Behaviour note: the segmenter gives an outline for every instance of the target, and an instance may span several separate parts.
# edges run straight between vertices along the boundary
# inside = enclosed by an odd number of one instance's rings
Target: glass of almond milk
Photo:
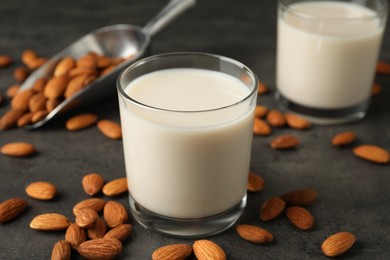
[[[202,237],[218,233],[232,226],[240,216],[246,204],[246,189],[251,156],[252,132],[257,89],[257,78],[246,66],[234,60],[221,56],[199,53],[172,53],[149,57],[130,66],[120,76],[117,83],[123,138],[126,171],[128,180],[130,205],[133,217],[144,227],[167,235],[191,238]]]
[[[376,66],[386,22],[388,9],[386,0],[350,0],[344,1],[332,0],[328,1],[312,0],[279,0],[278,6],[277,47],[277,98],[282,106],[291,111],[306,117],[317,124],[334,124],[357,120],[365,116],[369,104]]]

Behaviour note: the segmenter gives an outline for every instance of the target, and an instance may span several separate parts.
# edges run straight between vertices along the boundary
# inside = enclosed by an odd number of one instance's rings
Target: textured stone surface
[[[262,176],[267,184],[262,192],[248,195],[248,206],[239,223],[259,225],[273,233],[276,241],[266,246],[252,244],[241,239],[233,229],[210,238],[224,248],[229,259],[327,259],[320,251],[321,242],[331,234],[341,231],[356,233],[357,243],[342,259],[388,259],[390,255],[390,191],[390,165],[377,165],[355,158],[350,148],[339,149],[331,146],[331,137],[340,131],[353,130],[359,135],[358,143],[377,144],[390,151],[390,77],[381,76],[376,80],[383,85],[383,92],[373,99],[368,115],[362,121],[345,125],[323,127],[315,126],[310,130],[276,129],[270,137],[254,137],[251,170]],[[69,132],[64,128],[65,116],[41,129],[30,131],[22,129],[0,132],[0,145],[16,141],[28,141],[35,145],[40,154],[31,158],[23,159],[0,156],[0,201],[16,196],[27,199],[30,205],[29,209],[17,219],[0,227],[0,259],[49,259],[53,245],[59,240],[64,238],[64,232],[44,233],[32,230],[27,226],[35,215],[48,212],[59,212],[73,219],[72,206],[77,202],[87,197],[81,186],[81,176],[91,172],[100,172],[107,180],[125,176],[121,141],[113,141],[102,135],[96,127],[77,132]],[[272,95],[275,85],[276,0],[256,1],[214,0],[203,1],[153,38],[152,53],[159,53],[175,51],[199,51],[225,55],[239,60],[251,67],[262,81],[269,85],[272,93],[259,97],[258,102],[271,108],[277,107]],[[120,0],[104,1],[82,0],[53,1],[41,0],[35,1],[1,0],[0,5],[0,54],[10,54],[16,60],[25,48],[32,48],[43,56],[51,56],[82,35],[105,25],[123,23],[143,25],[162,7],[163,1]],[[318,191],[318,201],[309,209],[316,218],[314,230],[305,232],[295,229],[284,216],[268,223],[262,223],[259,219],[259,207],[265,199],[302,187],[309,187]],[[118,259],[149,259],[155,248],[172,243],[193,243],[193,240],[183,240],[166,237],[144,230],[132,220],[134,227],[131,237],[124,241],[124,252]],[[32,181],[49,181],[57,186],[58,194],[54,202],[45,202],[29,199],[23,189]],[[293,133],[302,140],[299,148],[292,151],[276,151],[268,147],[272,138],[283,133]],[[86,110],[104,118],[119,121],[117,99],[113,97]],[[14,83],[12,76],[12,67],[0,70],[0,92],[5,93],[6,87]],[[389,32],[385,38],[380,59],[390,61],[390,37]],[[129,209],[126,195],[118,198]],[[0,107],[0,115],[6,111],[6,107]],[[73,252],[73,260],[82,258]]]

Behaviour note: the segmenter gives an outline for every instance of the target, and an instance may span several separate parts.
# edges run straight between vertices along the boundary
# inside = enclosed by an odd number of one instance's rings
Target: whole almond
[[[348,131],[344,132],[342,132],[337,134],[333,136],[332,140],[332,144],[336,146],[347,146],[351,144],[357,139],[357,135],[354,132]]]
[[[35,123],[42,120],[43,119],[48,115],[48,112],[45,110],[41,110],[34,112],[31,119],[32,123]]]
[[[361,145],[353,149],[353,153],[358,157],[362,159],[376,163],[383,164],[389,163],[390,161],[390,153],[386,150],[378,146],[372,145]]]
[[[65,235],[65,240],[70,244],[73,249],[77,250],[79,246],[82,242],[86,241],[86,233],[85,229],[80,228],[76,223],[72,223],[67,229]]]
[[[299,229],[304,230],[308,230],[312,228],[314,224],[314,218],[312,214],[309,211],[304,208],[297,206],[291,206],[286,209],[286,215],[287,217],[293,225]]]
[[[66,74],[58,76],[54,77],[53,77],[49,80],[44,88],[44,96],[49,99],[56,99],[60,97],[64,94],[68,84],[69,80],[69,78],[67,74]]]
[[[39,93],[34,94],[29,100],[29,104],[28,104],[30,112],[35,112],[40,110],[44,110],[46,106],[46,98],[43,94],[39,92]]]
[[[82,74],[71,79],[68,84],[65,91],[64,96],[66,99],[71,97],[73,96],[85,87],[94,81],[96,78],[94,75]]]
[[[113,60],[110,58],[106,56],[99,56],[97,59],[96,64],[99,69],[103,69],[113,64]]]
[[[66,128],[70,131],[76,131],[84,129],[93,125],[97,122],[97,116],[93,114],[86,113],[84,114],[80,114],[71,118],[66,121]]]
[[[356,239],[355,235],[349,232],[339,232],[327,238],[323,243],[321,247],[322,252],[327,256],[331,257],[338,256],[344,253],[350,249],[353,245],[355,243]]]
[[[183,260],[187,258],[192,252],[192,248],[190,245],[186,244],[170,244],[172,245],[168,245],[158,248],[153,252],[152,256],[152,260]]]
[[[18,127],[22,127],[28,125],[32,123],[32,119],[33,113],[29,112],[31,113],[26,113],[20,117],[17,121],[17,125]]]
[[[30,228],[37,230],[46,231],[54,231],[67,229],[70,224],[71,224],[67,217],[61,214],[55,213],[45,213],[47,214],[42,214],[35,217],[30,223]]]
[[[6,94],[9,98],[13,98],[19,90],[20,89],[20,85],[12,85],[8,87],[7,90]]]
[[[46,87],[47,82],[48,81],[44,78],[40,78],[36,80],[32,87],[33,90],[37,92],[43,92],[44,90],[45,85]]]
[[[227,258],[225,253],[221,247],[214,242],[209,240],[196,240],[193,245],[193,249],[194,253],[198,260],[226,260]]]
[[[105,236],[107,230],[107,226],[103,220],[104,219],[98,218],[95,223],[95,225],[90,228],[88,228],[87,233],[88,237],[91,239],[101,238]],[[116,239],[121,240],[115,237],[111,237]]]
[[[266,118],[269,124],[274,127],[284,127],[286,124],[286,120],[285,116],[279,111],[274,109],[269,111]]]
[[[50,200],[54,198],[56,194],[56,188],[52,183],[40,181],[38,182],[34,182],[28,185],[25,190],[28,196],[35,199],[42,200]]]
[[[76,65],[77,67],[81,67],[95,69],[97,66],[97,55],[89,53],[81,57],[76,61]]]
[[[299,143],[299,139],[295,136],[287,134],[286,135],[282,135],[275,138],[271,141],[271,146],[273,149],[277,149],[281,150],[286,149],[292,149],[297,147]]]
[[[128,214],[125,208],[121,203],[114,201],[108,201],[104,207],[103,213],[105,222],[106,222],[109,227],[113,228],[121,224],[124,224],[128,219]]]
[[[51,260],[70,260],[71,258],[71,248],[68,242],[64,240],[59,240],[54,246],[52,250],[52,253]]]
[[[33,61],[33,60],[37,59],[38,56],[36,52],[30,49],[27,49],[23,51],[21,55],[21,59],[24,64],[27,65]]]
[[[69,76],[72,78],[74,78],[78,76],[83,75],[95,76],[97,75],[97,71],[94,69],[82,67],[75,67],[69,71]]]
[[[45,107],[48,112],[50,112],[54,110],[61,102],[59,99],[48,99],[46,103],[46,106]]]
[[[248,191],[252,192],[256,192],[261,191],[264,187],[264,183],[265,183],[262,177],[259,176],[253,172],[250,172],[248,176],[247,189]]]
[[[69,73],[70,70],[75,67],[75,61],[72,57],[68,56],[61,59],[61,60],[56,66],[53,74],[55,75],[53,76],[60,76]]]
[[[255,110],[255,116],[261,118],[265,116],[266,116],[267,112],[268,112],[268,108],[264,106],[258,105],[256,105]]]
[[[266,84],[263,84],[265,83],[259,81],[258,86],[258,95],[260,95],[264,94],[268,92],[268,88],[267,88]]]
[[[122,241],[128,237],[131,233],[132,229],[132,225],[130,224],[121,224],[112,229],[104,235],[104,238],[112,238]]]
[[[101,133],[102,133],[106,136],[111,139],[121,139],[122,137],[122,135],[121,126],[117,123],[113,121],[109,120],[100,120],[97,122],[97,126]]]
[[[252,225],[240,224],[242,225],[236,225],[236,230],[239,235],[244,239],[253,243],[260,244],[266,244],[272,242],[273,238],[273,235],[265,229]]]
[[[124,193],[128,191],[128,186],[127,179],[125,176],[124,178],[120,178],[112,180],[106,183],[102,188],[103,194],[110,197],[117,196]]]
[[[286,205],[285,201],[277,197],[272,197],[274,198],[267,199],[262,205],[260,209],[260,219],[263,221],[269,221],[274,219],[278,217],[283,211]]]
[[[286,193],[280,196],[281,199],[285,201],[287,205],[304,206],[308,206],[315,202],[317,198],[317,192],[311,189],[305,188],[302,189],[294,190]]]
[[[42,57],[38,57],[36,58],[31,60],[27,65],[27,66],[30,70],[34,70],[38,68],[44,64],[47,60],[47,58]]]
[[[9,110],[5,114],[4,113],[0,119],[0,128],[1,130],[5,130],[10,129],[16,126],[19,119],[21,117],[24,115],[24,111],[22,110]]]
[[[253,133],[256,135],[268,136],[269,135],[272,133],[272,130],[270,126],[263,120],[257,117],[254,118]]]
[[[0,55],[0,68],[3,68],[11,65],[13,62],[11,57],[7,55]]]
[[[89,198],[91,199],[86,199],[81,201],[74,206],[73,208],[73,212],[76,216],[78,211],[84,208],[90,208],[97,212],[97,213],[102,212],[106,203],[107,202],[102,199],[98,198]]]
[[[120,241],[115,239],[111,239],[97,238],[99,239],[89,240],[84,242],[79,245],[78,252],[80,255],[88,259],[115,259],[122,251],[122,245]]]
[[[21,83],[27,78],[29,74],[28,70],[24,67],[17,67],[14,71],[13,75],[16,81],[19,81],[17,82]]]
[[[14,219],[22,213],[27,208],[28,204],[26,200],[19,198],[10,198],[0,203],[0,223],[5,223],[10,221]]]
[[[377,64],[376,69],[376,73],[386,75],[390,75],[390,63],[383,61],[379,61]]]
[[[283,116],[285,116],[286,120],[288,126],[295,129],[299,129],[301,130],[308,129],[311,127],[311,123],[307,120],[297,115],[291,113],[287,113]]]
[[[101,72],[100,76],[102,77],[112,72],[117,66],[118,65],[112,65],[107,67]]]
[[[75,221],[80,228],[89,228],[94,226],[95,224],[95,223],[99,217],[95,210],[94,210],[90,208],[84,208],[79,210],[78,210],[76,214],[75,213],[76,217]]]
[[[33,89],[28,89],[20,91],[13,97],[13,98],[11,102],[11,107],[14,111],[15,110],[27,111],[29,107],[29,101],[30,99],[34,94],[35,93]]]
[[[96,173],[91,173],[86,175],[85,175],[82,180],[82,186],[84,190],[87,194],[91,196],[95,195],[100,192],[104,184],[104,180],[102,176]]]
[[[17,157],[27,157],[32,155],[36,153],[36,149],[35,148],[32,144],[24,142],[15,142],[13,143],[9,143],[2,146],[0,152],[1,150],[1,153],[8,156]]]

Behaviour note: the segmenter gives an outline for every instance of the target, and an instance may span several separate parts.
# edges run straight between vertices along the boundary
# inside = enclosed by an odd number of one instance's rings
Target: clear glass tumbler
[[[250,163],[254,112],[257,95],[257,78],[246,66],[232,59],[216,55],[200,53],[169,53],[150,57],[137,62],[123,71],[117,82],[122,129],[126,172],[128,179],[130,206],[133,217],[144,227],[167,235],[191,238],[202,237],[219,233],[233,225],[240,216],[246,205],[246,187]],[[234,102],[226,103],[220,102],[227,95],[233,98]],[[204,75],[203,82],[195,75]],[[238,95],[235,91],[235,87],[241,91]],[[172,90],[170,85],[175,85],[176,89]],[[188,108],[194,105],[200,108]]]

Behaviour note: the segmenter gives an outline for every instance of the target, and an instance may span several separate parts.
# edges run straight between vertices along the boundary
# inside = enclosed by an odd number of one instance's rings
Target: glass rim
[[[356,21],[376,19],[386,17],[388,14],[388,4],[387,0],[377,0],[379,1],[383,4],[383,8],[379,10],[374,10],[370,8],[369,9],[375,12],[375,14],[373,15],[366,15],[359,17],[351,17],[343,18],[339,17],[321,16],[309,14],[308,13],[297,10],[291,7],[291,4],[288,4],[286,0],[278,0],[279,7],[282,6],[285,8],[294,15],[301,18],[305,19],[321,21],[331,20],[334,21],[343,21],[352,22]],[[336,1],[334,2],[345,3],[351,3],[368,8],[367,6],[351,1]],[[320,1],[309,1],[312,2],[322,2]],[[304,2],[306,1],[302,1],[300,2]]]
[[[132,64],[122,71],[119,76],[117,80],[117,87],[118,93],[128,101],[136,105],[145,109],[159,111],[174,113],[204,113],[218,111],[237,106],[243,103],[252,97],[257,92],[258,80],[256,74],[248,67],[242,63],[238,61],[231,58],[220,55],[200,52],[169,52],[171,53],[166,53],[154,55],[140,60]],[[214,58],[228,62],[235,65],[239,67],[249,75],[253,80],[254,85],[252,90],[244,97],[238,101],[234,103],[224,106],[210,109],[190,110],[178,110],[162,108],[146,104],[145,104],[130,97],[124,90],[124,86],[122,86],[122,79],[126,73],[131,70],[149,62],[167,57],[172,57],[174,56],[196,56]],[[192,68],[199,69],[212,70],[206,68],[188,67],[190,66],[180,67],[179,66],[176,68]],[[220,71],[219,72],[229,75],[230,74]],[[146,75],[146,73],[142,75]]]

